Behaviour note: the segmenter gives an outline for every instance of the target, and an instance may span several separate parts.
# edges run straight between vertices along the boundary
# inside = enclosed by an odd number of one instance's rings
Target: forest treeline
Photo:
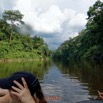
[[[2,18],[0,20],[0,59],[23,59],[21,58],[28,59],[45,59],[49,57],[50,57],[51,53],[51,52],[48,47],[48,45],[44,42],[43,38],[40,37],[36,35],[32,37],[31,38],[31,34],[29,32],[25,32],[25,35],[23,32],[23,34],[19,31],[22,31],[23,28],[21,27],[28,27],[29,30],[30,28],[31,30],[30,26],[28,26],[22,21],[23,15],[19,12],[21,11],[15,10],[5,10],[3,14],[2,13]]]
[[[90,7],[87,13],[88,17],[87,19],[87,23],[85,29],[80,32],[79,31],[79,35],[73,38],[69,38],[69,40],[67,40],[59,46],[59,48],[54,52],[53,57],[55,59],[70,61],[73,60],[81,60],[102,61],[103,59],[103,2],[102,2],[99,0],[97,0],[94,5]]]

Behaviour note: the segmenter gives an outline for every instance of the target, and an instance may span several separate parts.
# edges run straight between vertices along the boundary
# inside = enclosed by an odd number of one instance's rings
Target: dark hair
[[[32,96],[36,93],[37,98],[38,98],[40,103],[48,103],[46,101],[43,93],[38,79],[37,78],[37,77],[32,74],[31,73],[22,71],[23,72],[19,71],[21,72],[17,72],[13,74],[9,77],[0,79],[0,87],[4,89],[11,89],[11,86],[14,86],[12,85],[16,86],[13,81],[15,80],[19,82],[19,83],[23,85],[22,80],[21,82],[21,77],[25,77],[24,78],[26,81],[29,89]]]
[[[39,103],[47,103],[47,102],[42,91],[42,89],[40,89],[36,91],[36,95],[39,100]]]

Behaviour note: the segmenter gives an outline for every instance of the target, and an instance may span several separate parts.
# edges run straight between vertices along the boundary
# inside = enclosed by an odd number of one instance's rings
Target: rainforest
[[[87,13],[88,17],[87,18],[87,23],[84,30],[80,31],[78,36],[74,37],[75,38],[70,38],[60,45],[58,49],[54,52],[53,57],[55,59],[70,61],[72,60],[72,61],[76,60],[99,61],[103,61],[103,2],[102,2],[98,0],[94,5],[90,7]]]
[[[48,59],[46,58],[50,57],[51,52],[48,47],[47,43],[44,42],[43,38],[40,38],[42,37],[36,35],[32,36],[31,35],[28,31],[22,32],[24,28],[25,27],[27,27],[25,28],[29,30],[32,28],[24,22],[22,21],[23,15],[24,14],[21,14],[19,10],[5,10],[3,14],[2,15],[2,19],[0,19],[0,59],[1,61],[5,59],[27,59],[25,60],[34,59]]]

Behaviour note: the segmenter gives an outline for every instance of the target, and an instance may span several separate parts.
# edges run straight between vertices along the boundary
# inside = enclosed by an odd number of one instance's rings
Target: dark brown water
[[[76,63],[68,63],[54,62],[56,63],[50,62],[44,62],[41,61],[37,62],[24,62],[18,63],[20,62],[12,63],[0,63],[0,78],[6,77],[17,71],[28,71],[36,75],[40,80],[41,85],[45,94],[45,96],[48,101],[48,103],[75,103],[79,101],[92,99],[96,97],[98,95],[97,91],[103,91],[103,66],[102,64],[90,63],[85,62],[81,63],[82,62]]]

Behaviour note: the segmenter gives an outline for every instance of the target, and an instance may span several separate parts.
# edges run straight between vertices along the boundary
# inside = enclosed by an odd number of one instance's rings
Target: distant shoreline
[[[21,62],[34,61],[40,61],[47,60],[45,61],[49,60],[49,58],[43,59],[45,58],[40,59],[42,58],[34,59],[27,59],[23,58],[25,59],[0,59],[0,63],[3,62]]]

